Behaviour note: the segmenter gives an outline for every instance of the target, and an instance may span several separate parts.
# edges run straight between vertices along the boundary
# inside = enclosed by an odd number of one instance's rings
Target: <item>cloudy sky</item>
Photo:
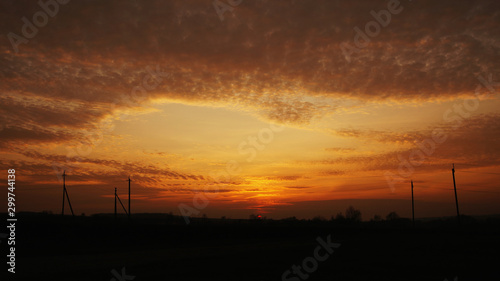
[[[245,218],[253,212],[276,218],[295,216],[301,218],[335,215],[351,203],[362,211],[364,219],[394,211],[410,217],[410,180],[415,182],[416,217],[455,215],[451,167],[455,163],[460,212],[471,215],[500,213],[500,110],[500,5],[499,1],[363,0],[357,1],[307,0],[269,1],[262,0],[118,1],[47,1],[43,8],[35,1],[1,1],[0,6],[0,146],[2,170],[16,169],[18,210],[61,212],[62,170],[66,170],[68,191],[76,213],[113,212],[114,186],[125,201],[128,175],[132,178],[133,212],[180,212],[179,203],[211,217]]]

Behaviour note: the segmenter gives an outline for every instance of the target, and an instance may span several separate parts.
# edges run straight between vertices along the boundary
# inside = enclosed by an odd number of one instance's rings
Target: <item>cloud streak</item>
[[[222,182],[221,200],[256,200],[251,204],[265,208],[259,197],[278,197],[282,191],[307,196],[319,192],[330,192],[330,179],[341,179],[360,172],[375,173],[397,169],[400,155],[407,155],[420,142],[429,137],[429,129],[440,128],[448,134],[448,139],[418,169],[435,172],[454,160],[484,166],[499,165],[498,96],[490,95],[480,110],[458,127],[424,116],[432,110],[420,112],[420,125],[405,124],[406,120],[389,108],[399,106],[403,110],[419,103],[436,106],[455,100],[473,97],[479,83],[477,77],[491,75],[497,80],[500,57],[500,2],[491,0],[400,1],[403,8],[381,32],[347,62],[340,46],[345,43],[353,44],[357,27],[361,29],[374,18],[370,12],[386,9],[388,0],[244,1],[221,22],[210,1],[194,0],[73,1],[61,6],[57,14],[26,43],[19,44],[17,53],[9,40],[8,33],[23,35],[23,16],[30,20],[40,8],[35,0],[0,1],[0,151],[6,155],[1,165],[16,165],[32,178],[39,177],[41,182],[51,182],[52,162],[79,165],[86,169],[75,170],[74,179],[83,182],[89,178],[109,186],[132,172],[143,187],[159,187],[187,198],[211,180],[209,167],[220,167],[208,163],[228,163],[222,157],[235,155],[239,161],[238,143],[248,139],[240,136],[261,125],[261,121],[284,124],[288,128],[260,149],[257,161],[243,165],[244,172]],[[206,113],[174,119],[167,111],[161,116],[137,116],[141,113],[152,113],[173,103],[208,108],[223,108],[235,114],[211,119]],[[366,114],[377,113],[384,124],[364,124],[358,107]],[[91,148],[92,154],[66,156],[66,150],[85,145]],[[117,132],[104,140],[103,123],[117,125]],[[223,122],[234,117],[243,123],[230,131]],[[350,188],[349,184],[339,183],[337,190],[343,192]],[[190,118],[207,118],[206,122],[186,122]],[[271,164],[265,168],[255,167],[256,163]],[[135,126],[135,132],[129,132],[126,126]],[[249,137],[259,137],[259,129]],[[483,95],[492,90],[482,87]],[[148,198],[153,198],[156,193],[147,193]],[[124,116],[138,117],[125,120]]]
[[[129,1],[78,1],[70,3],[28,44],[19,46],[22,52],[15,54],[5,36],[1,46],[1,91],[27,99],[33,96],[63,100],[80,104],[83,108],[76,108],[82,124],[107,115],[113,103],[121,107],[123,98],[130,96],[132,88],[141,84],[148,65],[158,65],[172,76],[147,96],[146,100],[161,98],[191,103],[226,105],[236,104],[271,120],[305,124],[320,113],[330,98],[386,100],[431,100],[473,93],[477,83],[474,75],[495,70],[500,44],[496,35],[500,30],[498,24],[499,4],[494,1],[422,1],[407,3],[402,13],[393,17],[391,24],[353,59],[352,63],[346,63],[338,47],[341,42],[352,41],[355,26],[361,26],[371,19],[370,11],[386,8],[386,1],[359,1],[348,3],[324,0],[311,2],[301,1],[252,1],[238,7],[237,18],[221,23],[212,7],[204,1]],[[31,14],[37,7],[30,0],[2,4],[2,15],[5,19],[1,29],[2,33],[19,31],[22,24],[20,18]],[[33,105],[15,104],[43,117],[38,124],[62,125],[57,112],[45,112],[46,108],[41,106],[34,110]],[[89,104],[94,105],[92,111],[84,107]]]

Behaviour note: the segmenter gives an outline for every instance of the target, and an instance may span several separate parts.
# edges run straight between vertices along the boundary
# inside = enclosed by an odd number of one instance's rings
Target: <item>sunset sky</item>
[[[93,1],[52,2],[45,10],[35,1],[0,1],[0,136],[1,166],[7,182],[7,169],[16,169],[18,211],[61,211],[62,171],[66,169],[68,194],[76,214],[113,213],[114,186],[123,202],[127,200],[127,177],[132,179],[132,212],[172,212],[180,215],[179,204],[190,206],[210,217],[246,218],[254,212],[273,218],[291,217],[310,218],[319,215],[329,218],[351,205],[361,210],[364,220],[394,211],[402,216],[411,217],[410,179],[415,183],[415,217],[447,216],[456,214],[451,169],[455,162],[458,198],[461,213],[469,215],[500,214],[500,1],[415,0],[411,1],[257,0]],[[195,196],[207,198],[208,206],[198,209],[193,202]]]

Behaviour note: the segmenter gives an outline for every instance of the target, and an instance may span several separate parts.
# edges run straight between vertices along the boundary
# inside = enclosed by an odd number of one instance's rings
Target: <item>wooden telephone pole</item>
[[[117,188],[115,187],[114,205],[114,217],[116,220],[117,216]]]
[[[70,200],[67,190],[65,186],[65,179],[66,175],[64,170],[62,177],[63,175],[63,193],[62,210],[62,216],[64,216],[65,198],[66,197],[68,201],[69,206],[73,217],[74,215],[74,214]]]
[[[128,180],[128,217],[130,221],[131,217],[131,208],[130,210],[131,202],[131,180],[129,175]]]
[[[454,188],[455,198],[456,206],[457,216],[458,224],[460,227],[460,217],[458,201],[457,194],[455,178],[455,172],[454,165],[453,163],[452,172]]]
[[[412,222],[413,228],[415,227],[415,223],[414,210],[414,202],[413,187],[413,182],[411,179],[411,188],[412,204]]]

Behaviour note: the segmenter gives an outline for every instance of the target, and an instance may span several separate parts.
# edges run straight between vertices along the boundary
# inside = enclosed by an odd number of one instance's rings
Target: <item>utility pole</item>
[[[413,182],[411,179],[411,188],[412,204],[412,222],[413,228],[415,228],[415,224],[414,209],[414,202],[413,187]]]
[[[458,224],[460,227],[460,217],[458,201],[457,194],[455,178],[455,174],[454,163],[453,165],[452,172],[454,188],[455,198],[456,206],[457,216]]]
[[[130,210],[131,203],[130,205],[131,201],[131,190],[130,185],[131,187],[131,180],[129,175],[128,182],[128,202],[129,200],[128,205],[128,217],[130,221],[131,217],[131,208]]]
[[[62,208],[62,216],[64,216],[64,212],[65,198],[66,192],[65,183],[65,179],[66,175],[64,170],[63,172],[63,193]]]
[[[114,217],[116,221],[117,215],[117,188],[115,187],[114,205]]]
[[[67,198],[68,202],[72,215],[73,217],[74,215],[74,214],[70,200],[69,195],[65,186],[65,179],[66,175],[64,170],[63,175],[63,194],[62,211],[62,216],[64,216],[64,209],[65,201],[65,197]]]

